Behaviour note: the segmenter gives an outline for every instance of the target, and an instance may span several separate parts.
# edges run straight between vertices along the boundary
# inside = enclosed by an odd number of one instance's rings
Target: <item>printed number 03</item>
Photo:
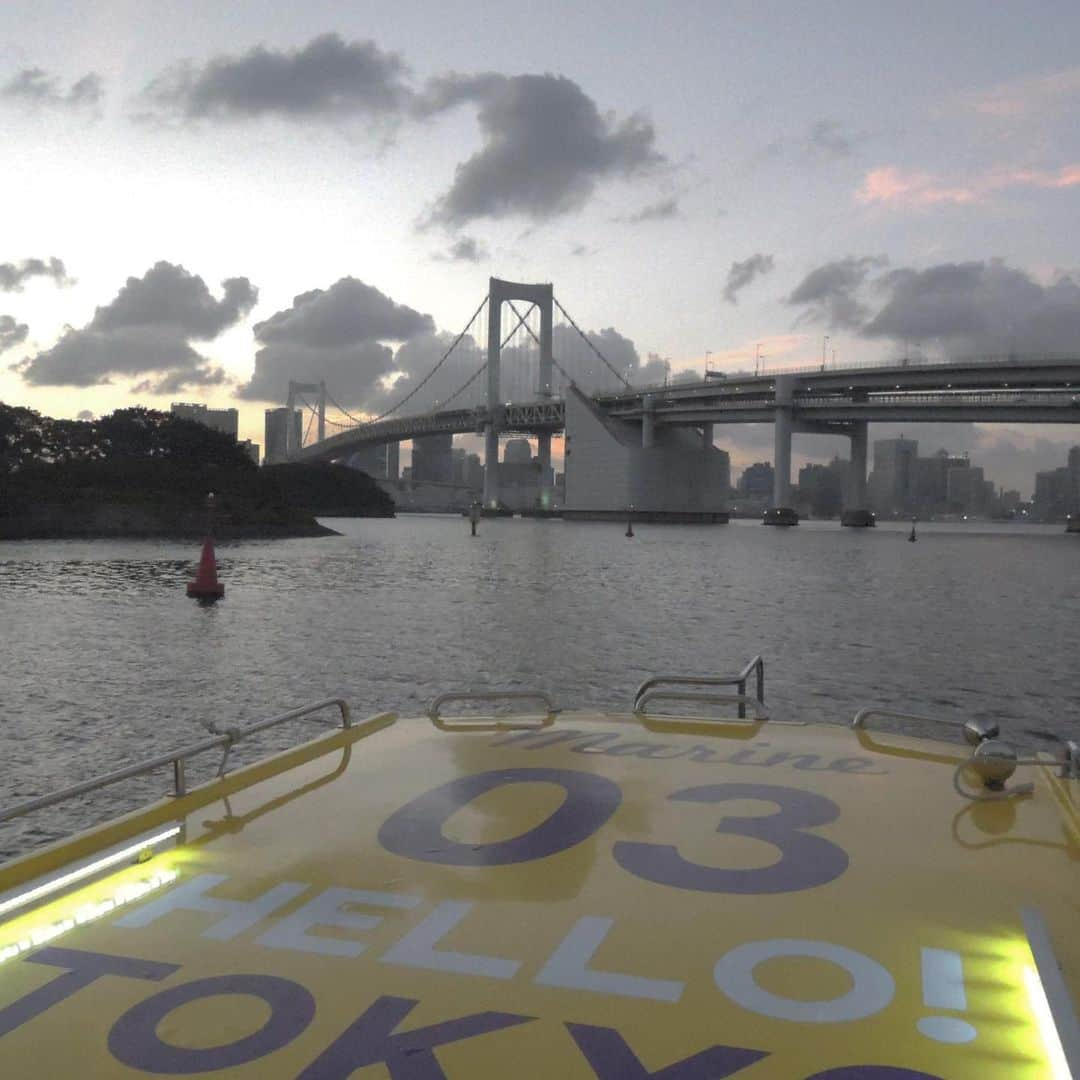
[[[569,769],[520,768],[496,770],[459,778],[417,797],[386,819],[379,831],[379,841],[386,850],[416,860],[456,866],[492,866],[528,862],[566,851],[592,836],[610,819],[621,802],[622,792],[614,781],[598,775]],[[822,795],[777,785],[732,783],[691,787],[674,792],[667,798],[675,802],[717,804],[738,800],[761,800],[777,806],[775,814],[723,818],[715,831],[762,841],[781,851],[780,860],[764,868],[734,869],[704,865],[684,858],[674,844],[619,840],[611,851],[618,865],[639,878],[671,887],[717,893],[766,894],[798,891],[823,885],[840,876],[848,866],[848,855],[839,845],[804,830],[836,821],[840,813],[836,804]],[[447,819],[477,798],[504,786],[550,782],[564,788],[565,800],[548,818],[516,837],[485,843],[462,843],[449,839],[442,831]]]

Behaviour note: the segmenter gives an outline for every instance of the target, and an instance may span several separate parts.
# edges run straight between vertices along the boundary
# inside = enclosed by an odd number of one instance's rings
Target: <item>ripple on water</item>
[[[629,542],[618,525],[486,520],[474,540],[460,518],[404,518],[334,522],[342,537],[229,544],[218,551],[227,599],[213,608],[198,607],[183,596],[198,555],[197,545],[150,541],[0,543],[0,623],[3,633],[0,806],[202,737],[206,718],[241,724],[319,697],[342,694],[361,715],[389,708],[416,713],[439,691],[453,687],[514,686],[545,689],[562,705],[623,706],[648,673],[730,671],[758,651],[765,656],[770,713],[843,723],[866,704],[941,715],[993,717],[1018,738],[1026,727],[1077,735],[1080,701],[1075,675],[1080,638],[1080,540],[1053,529],[922,526],[919,545],[906,545],[902,526],[857,532],[810,522],[788,532],[738,522],[726,527],[640,527]],[[92,807],[59,810],[0,834],[0,855],[61,835],[165,791],[165,774],[97,798]],[[304,733],[297,729],[268,732],[259,750],[280,748]]]

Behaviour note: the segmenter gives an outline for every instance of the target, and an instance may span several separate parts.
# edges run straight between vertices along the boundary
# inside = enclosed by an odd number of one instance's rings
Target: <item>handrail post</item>
[[[765,697],[764,698],[765,688],[764,663],[763,658],[759,656],[756,663],[757,675],[757,696],[759,701],[764,703]]]
[[[178,756],[173,760],[174,782],[174,796],[179,797],[184,796],[187,790],[186,785],[186,777],[185,760],[182,756]]]

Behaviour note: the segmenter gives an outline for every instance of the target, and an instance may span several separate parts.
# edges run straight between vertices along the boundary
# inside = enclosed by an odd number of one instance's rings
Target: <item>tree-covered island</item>
[[[189,538],[203,535],[207,527],[206,493],[215,492],[214,533],[219,539],[264,538],[329,535],[334,532],[315,521],[316,516],[394,516],[394,502],[367,474],[338,466],[293,464],[258,467],[233,437],[187,419],[144,408],[123,409],[93,421],[52,419],[29,409],[0,404],[0,539],[123,537]]]

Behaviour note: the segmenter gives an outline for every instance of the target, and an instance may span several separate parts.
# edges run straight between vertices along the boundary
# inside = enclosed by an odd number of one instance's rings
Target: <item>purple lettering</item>
[[[766,816],[724,818],[716,832],[755,838],[780,850],[781,858],[770,866],[751,869],[728,869],[703,865],[684,859],[675,846],[634,841],[617,841],[612,854],[621,867],[646,880],[672,887],[711,892],[746,894],[772,894],[812,888],[832,881],[846,870],[849,857],[841,847],[804,829],[833,822],[839,815],[839,809],[833,801],[814,793],[773,785],[732,783],[701,786],[678,791],[668,797],[674,801],[714,804],[732,800],[751,799],[775,803],[779,812]]]
[[[384,1064],[392,1080],[446,1080],[446,1075],[433,1052],[435,1047],[485,1034],[531,1021],[533,1017],[488,1011],[398,1033],[393,1032],[419,1002],[410,999],[382,996],[300,1075],[297,1080],[348,1080],[356,1070],[369,1065]]]
[[[648,1071],[616,1030],[592,1025],[565,1023],[567,1029],[599,1080],[721,1080],[767,1056],[766,1052],[729,1046],[717,1045],[655,1071]]]
[[[155,994],[131,1008],[116,1021],[107,1037],[109,1050],[117,1060],[131,1068],[154,1073],[191,1074],[223,1069],[257,1060],[285,1046],[307,1028],[315,1014],[315,1002],[308,990],[296,982],[277,976],[249,974],[238,974],[194,980]],[[259,998],[271,1007],[271,1015],[260,1029],[233,1042],[213,1047],[191,1048],[165,1042],[157,1033],[158,1026],[170,1012],[192,1001],[226,995],[247,995]]]
[[[57,947],[46,947],[24,959],[29,962],[64,968],[66,972],[0,1010],[0,1037],[9,1033],[103,976],[110,975],[153,981],[160,981],[177,970],[179,965],[160,963],[133,958]]]
[[[611,779],[577,770],[538,768],[496,770],[462,777],[423,794],[393,813],[383,824],[377,837],[384,848],[396,854],[419,861],[458,866],[497,866],[531,861],[567,850],[593,835],[612,815],[621,801],[621,789]],[[453,814],[481,795],[509,784],[552,783],[564,788],[566,799],[547,819],[521,835],[493,843],[461,843],[447,839],[441,827]]]

